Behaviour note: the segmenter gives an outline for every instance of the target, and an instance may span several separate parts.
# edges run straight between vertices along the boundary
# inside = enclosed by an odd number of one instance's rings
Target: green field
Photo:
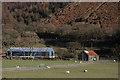
[[[70,67],[58,68],[44,69],[40,70],[36,70],[20,71],[7,71],[2,73],[3,78],[30,78],[117,78],[118,76],[118,63],[95,63],[97,64],[81,65],[74,67]],[[60,65],[75,64],[73,61],[56,61],[42,60],[38,61],[40,60],[33,61],[25,60],[27,61],[23,60],[11,60],[13,61],[7,60],[3,60],[3,69],[6,68],[11,68],[15,67],[16,64],[20,64],[20,66],[25,67],[36,67],[38,64],[43,63],[50,66],[56,65]],[[65,71],[66,71],[69,70],[70,72],[70,74],[66,74]],[[83,72],[84,69],[87,69],[88,71],[87,73]]]
[[[45,64],[47,66],[60,65],[74,64],[74,61],[64,61],[50,60],[3,60],[2,63],[2,68],[15,68],[17,64],[18,65],[21,67],[37,67],[41,64]]]

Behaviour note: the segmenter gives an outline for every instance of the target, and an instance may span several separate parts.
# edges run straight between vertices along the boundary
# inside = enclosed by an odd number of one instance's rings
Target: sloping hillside
[[[44,2],[46,3],[5,3],[3,4],[5,8],[9,11],[9,13],[13,15],[13,16],[18,22],[22,22],[26,24],[30,24],[32,22],[40,22],[51,23],[56,25],[61,24],[73,24],[73,25],[78,23],[87,24],[93,24],[97,25],[101,27],[109,27],[113,25],[111,24],[117,24],[118,22],[118,3],[110,2],[86,2],[88,3],[83,2],[79,3],[80,2],[74,3],[50,3]]]
[[[71,24],[75,22],[75,23],[79,22],[77,23],[82,23],[83,25],[83,22],[87,24],[93,24],[97,25],[101,27],[111,27],[113,23],[114,24],[118,24],[118,3],[110,3],[106,2],[92,3],[85,3],[81,2],[83,3],[71,3],[68,5],[63,9],[61,9],[53,14],[50,14],[54,16],[52,17],[47,21],[45,22],[48,23],[52,23],[57,25],[58,24],[63,24],[68,23],[66,24]]]
[[[3,35],[3,43],[2,43],[5,50],[5,47],[14,46],[29,46],[33,45],[37,43],[38,45],[42,45],[46,46],[44,45],[44,41],[43,39],[39,39],[39,38],[35,32],[34,33],[34,28],[33,23],[37,24],[35,25],[39,24],[40,20],[49,17],[49,14],[54,13],[58,8],[62,8],[69,3],[39,3],[41,2],[36,3],[32,3],[28,2],[30,3],[25,2],[21,3],[17,2],[18,3],[12,2],[8,3],[3,3],[2,6],[3,9],[2,14],[2,21],[3,27],[2,25],[3,29],[2,31]]]
[[[6,9],[7,9],[10,14],[12,14],[12,15],[14,18],[15,19],[19,22],[22,22],[28,25],[29,24],[32,22],[40,21],[40,19],[44,18],[49,17],[49,14],[53,13],[59,9],[60,8],[62,8],[68,4],[69,3],[54,3],[50,2],[52,3],[44,2],[45,3],[41,2],[27,2],[29,3],[25,2],[22,2],[18,3],[20,2],[14,3],[10,2],[12,3],[3,3],[3,10]]]
[[[56,45],[61,37],[61,35],[64,35],[63,39],[61,42],[66,38],[67,41],[72,38],[74,41],[79,40],[77,41],[84,40],[80,37],[82,36],[80,32],[85,33],[85,31],[82,32],[81,25],[84,31],[88,29],[88,32],[90,32],[89,30],[91,27],[92,26],[88,24],[94,24],[94,28],[96,26],[100,28],[110,27],[114,26],[111,24],[118,24],[118,3],[111,3],[103,2],[95,3],[97,2],[92,3],[88,2],[86,3],[83,2],[79,3],[3,3],[3,15],[2,13],[3,21],[3,44],[6,46],[29,46],[29,43],[31,43],[31,45],[38,43],[45,43],[45,41],[40,39],[41,37],[38,38],[38,33],[40,36],[42,31],[43,32],[48,31],[48,29],[52,31],[53,29],[53,32],[51,32],[49,37],[53,36],[56,41]],[[97,29],[92,31],[96,32],[98,34],[93,34],[99,36],[105,35],[103,31],[102,33],[102,29],[96,30],[99,28],[95,28]],[[42,28],[40,27],[41,23],[44,24],[52,23],[56,26],[51,25],[47,25],[46,28]],[[39,26],[37,30],[38,30],[37,36],[35,32],[35,38],[34,35],[33,35],[35,31],[37,26]],[[115,32],[113,31],[109,31],[108,30],[107,35],[109,34],[111,35]],[[85,26],[82,24],[87,24],[87,29],[83,28]],[[76,28],[72,28],[77,24],[79,24]],[[66,36],[65,34],[67,34],[70,33],[70,36]],[[90,38],[88,37],[87,41],[88,39],[90,42]],[[100,34],[100,30],[101,30],[102,34]],[[60,37],[59,35],[55,36],[57,35],[55,34],[60,34]],[[28,33],[33,33],[32,35]],[[26,37],[25,35],[27,34],[28,36]],[[95,38],[100,39],[102,38],[97,38],[97,37]],[[86,37],[85,35],[85,37],[83,36],[85,39]],[[67,25],[67,26],[64,25],[68,24]],[[58,27],[57,29],[55,28]],[[91,34],[88,35],[90,36]],[[51,41],[54,42],[55,42],[55,41]]]

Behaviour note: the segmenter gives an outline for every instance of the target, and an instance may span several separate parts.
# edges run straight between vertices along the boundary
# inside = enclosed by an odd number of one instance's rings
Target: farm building
[[[6,55],[8,57],[31,57],[44,58],[55,58],[55,53],[53,49],[54,48],[39,48],[25,47],[12,47],[8,49]]]
[[[98,61],[99,59],[99,55],[97,54],[93,51],[86,51],[86,50],[82,52],[78,55],[78,59],[80,60],[89,61]]]

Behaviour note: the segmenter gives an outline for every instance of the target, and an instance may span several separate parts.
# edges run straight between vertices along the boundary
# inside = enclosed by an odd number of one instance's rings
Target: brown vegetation
[[[69,3],[65,4],[61,3],[14,3],[3,3],[3,21],[2,19],[3,27],[3,47],[16,46],[31,46],[37,42],[37,43],[41,43],[47,46],[55,46],[64,47],[68,49],[68,51],[57,50],[64,55],[59,54],[61,55],[58,56],[64,56],[68,55],[67,57],[71,56],[76,57],[72,55],[75,53],[77,54],[76,50],[80,50],[78,45],[82,45],[82,43],[86,44],[85,47],[90,47],[90,43],[93,42],[95,47],[99,48],[104,52],[105,47],[109,48],[110,53],[112,48],[113,53],[117,53],[119,47],[118,47],[120,42],[119,37],[120,31],[119,27],[116,27],[118,23],[118,12],[117,14],[118,8],[118,3],[109,3],[105,2],[97,3],[85,3],[81,2],[83,3]],[[33,33],[31,34],[28,33]]]

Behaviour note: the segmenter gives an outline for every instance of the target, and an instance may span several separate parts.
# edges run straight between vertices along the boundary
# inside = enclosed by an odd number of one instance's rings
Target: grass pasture
[[[37,67],[41,64],[45,64],[47,66],[57,65],[61,65],[74,64],[74,61],[62,61],[48,60],[3,60],[2,65],[3,68],[13,68],[17,66],[15,65],[19,65],[21,67]]]
[[[35,70],[19,71],[8,71],[2,72],[2,77],[5,78],[117,78],[118,76],[118,63],[96,63],[96,64],[80,65],[79,65],[75,67],[63,67],[55,68],[47,69]],[[6,68],[11,68],[15,67],[15,66],[19,61],[20,66],[25,67],[23,66],[30,67],[36,67],[35,65],[42,63],[46,63],[44,64],[51,66],[56,65],[60,65],[75,64],[73,61],[59,61],[39,60],[41,61],[37,60],[33,61],[32,62],[28,60],[24,61],[26,60],[3,60],[3,69]],[[66,71],[69,70],[70,72],[70,74],[66,74],[65,71]],[[84,69],[87,69],[88,71],[87,73],[83,72]]]

